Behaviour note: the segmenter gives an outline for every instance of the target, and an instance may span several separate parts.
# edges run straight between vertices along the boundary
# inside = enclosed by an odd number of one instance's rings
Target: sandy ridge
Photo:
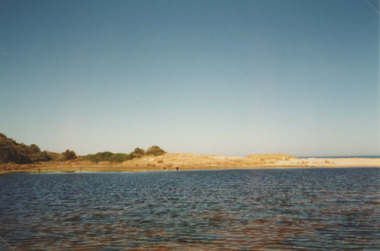
[[[274,154],[252,155],[245,157],[235,157],[178,153],[168,153],[160,156],[147,156],[119,163],[115,163],[103,162],[95,163],[88,161],[45,162],[38,164],[23,165],[9,164],[4,164],[0,165],[0,173],[19,172],[91,172],[111,172],[150,171],[167,171],[182,170],[202,170],[225,169],[248,169],[271,168],[291,168],[324,167],[328,168],[339,167],[380,167],[380,158],[298,158],[284,154]]]

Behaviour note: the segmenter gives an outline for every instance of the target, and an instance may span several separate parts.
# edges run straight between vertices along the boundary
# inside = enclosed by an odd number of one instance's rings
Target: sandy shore
[[[42,172],[125,172],[178,170],[195,170],[232,169],[289,168],[323,167],[327,168],[342,167],[380,167],[380,158],[298,158],[283,154],[252,155],[245,157],[232,157],[209,155],[203,155],[176,153],[168,153],[161,156],[148,156],[119,163],[115,163],[103,162],[95,163],[87,161],[46,162],[38,164],[23,165],[9,164],[0,165],[0,173],[19,172],[31,172],[35,173]]]

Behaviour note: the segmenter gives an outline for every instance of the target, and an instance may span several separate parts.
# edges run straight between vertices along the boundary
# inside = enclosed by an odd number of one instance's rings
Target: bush
[[[138,148],[135,148],[133,152],[130,153],[130,155],[131,159],[136,158],[141,158],[145,153],[144,149],[140,148],[136,147]]]
[[[71,160],[76,159],[76,155],[74,151],[70,150],[67,149],[66,151],[61,154],[63,155],[65,160]]]
[[[147,155],[152,155],[157,156],[165,154],[166,152],[159,147],[157,146],[151,146],[146,152]]]
[[[44,152],[39,153],[39,161],[49,161],[53,159],[51,157],[47,151],[42,151]]]
[[[53,152],[46,152],[48,156],[49,160],[58,161],[61,155],[61,154]]]
[[[96,163],[102,161],[108,161],[109,157],[113,155],[112,154],[111,152],[99,152],[95,154],[89,154],[83,157],[83,159],[91,161]]]
[[[109,160],[111,162],[122,162],[127,160],[128,156],[127,154],[119,153],[115,153],[117,154],[113,154]]]
[[[140,148],[137,147],[137,149],[136,147],[132,153],[134,153],[136,155],[144,155],[145,153],[144,149]]]
[[[84,160],[88,160],[96,163],[101,161],[118,162],[122,162],[127,160],[130,159],[130,158],[128,154],[120,153],[113,154],[112,152],[105,151],[107,152],[100,152],[96,154],[90,154],[83,157]]]

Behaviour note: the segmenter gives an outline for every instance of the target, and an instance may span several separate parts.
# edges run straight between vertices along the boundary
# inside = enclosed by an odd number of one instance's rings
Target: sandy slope
[[[293,167],[297,166],[306,167],[380,167],[380,159],[366,158],[324,158],[322,159],[307,158],[303,159],[295,159],[288,161],[278,161],[275,166],[286,166]]]
[[[366,158],[329,158],[323,159],[303,158],[299,159],[288,155],[281,154],[252,155],[245,157],[232,157],[209,155],[203,155],[176,153],[168,153],[161,156],[146,156],[121,163],[114,164],[107,162],[94,163],[87,161],[57,162],[46,162],[38,164],[28,165],[22,165],[6,164],[0,165],[0,173],[15,172],[53,172],[98,171],[153,171],[176,170],[192,170],[223,169],[264,168],[292,168],[315,167],[380,167],[380,158],[376,159]]]
[[[136,168],[162,170],[174,170],[177,166],[180,170],[197,169],[224,169],[247,168],[267,168],[290,167],[380,167],[380,159],[362,158],[333,158],[319,159],[307,158],[299,159],[290,155],[280,154],[252,155],[245,157],[231,157],[207,155],[183,154],[179,153],[169,153],[162,156],[154,157],[146,157],[122,163],[122,167],[132,168]]]

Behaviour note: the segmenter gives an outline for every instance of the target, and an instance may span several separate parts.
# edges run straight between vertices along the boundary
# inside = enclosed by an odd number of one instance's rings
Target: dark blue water
[[[19,250],[133,250],[137,249],[190,250],[217,250],[224,249],[247,250],[273,249],[290,250],[329,250],[333,249],[380,250],[379,230],[380,218],[380,168],[342,168],[335,169],[232,170],[212,171],[125,173],[20,174],[0,175],[0,249]]]

